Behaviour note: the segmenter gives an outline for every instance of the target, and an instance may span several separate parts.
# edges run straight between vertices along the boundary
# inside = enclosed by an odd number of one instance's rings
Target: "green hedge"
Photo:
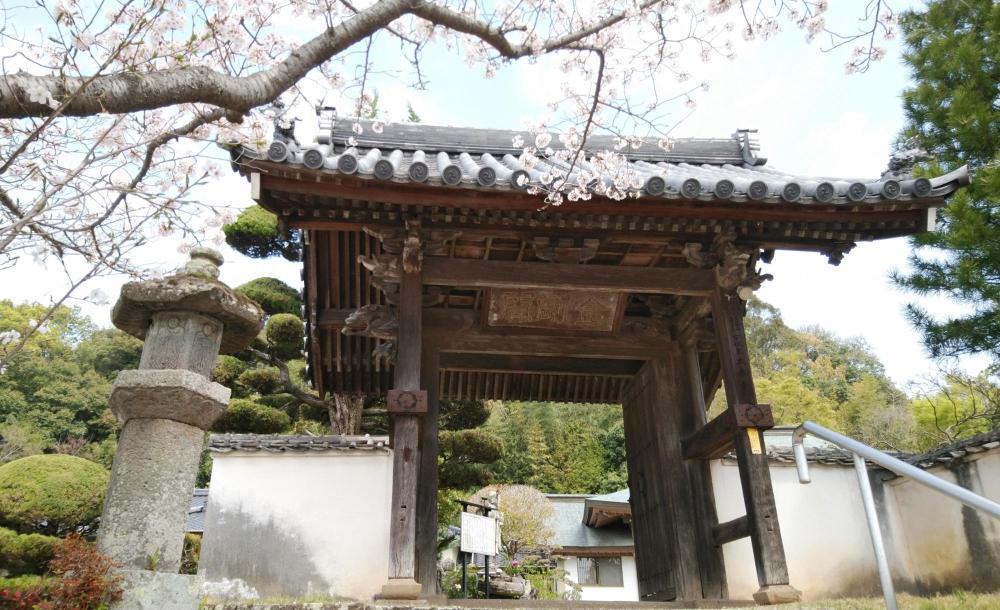
[[[8,527],[22,534],[35,533],[59,536],[76,531],[87,532],[95,528],[102,506],[109,479],[109,472],[98,464],[78,457],[66,455],[36,455],[19,459],[0,466],[0,527]]]
[[[0,528],[0,569],[5,570],[11,575],[17,576],[27,574],[41,574],[47,571],[48,565],[61,542],[60,538],[38,534],[21,534],[6,528]],[[0,584],[0,589],[5,588]]]
[[[287,414],[277,409],[260,404],[250,400],[236,399],[231,401],[230,405],[221,418],[213,425],[212,430],[216,432],[222,432],[272,434],[283,432],[291,426],[291,419]]]

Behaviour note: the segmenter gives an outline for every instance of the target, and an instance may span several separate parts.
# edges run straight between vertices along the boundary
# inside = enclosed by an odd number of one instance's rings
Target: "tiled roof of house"
[[[506,130],[432,126],[421,124],[391,124],[376,133],[371,122],[361,121],[362,134],[352,132],[353,121],[339,121],[331,131],[304,145],[276,140],[263,152],[239,146],[230,150],[234,160],[263,160],[331,173],[397,183],[417,183],[471,189],[522,190],[547,183],[544,176],[568,170],[565,163],[543,155],[530,167],[521,161],[522,148],[514,145],[515,138],[534,141],[530,133]],[[654,140],[617,150],[628,158],[637,195],[667,199],[776,203],[783,202],[845,204],[876,203],[945,197],[970,180],[966,166],[938,178],[875,178],[861,179],[795,175],[765,166],[747,130],[739,130],[729,139],[676,139],[671,150],[662,150]],[[570,180],[586,175],[593,183],[611,183],[612,178],[581,159]],[[585,147],[588,152],[617,149],[613,137],[593,135]],[[552,138],[550,147],[559,148],[558,138]]]
[[[212,434],[209,441],[209,451],[217,453],[226,453],[235,451],[246,452],[254,452],[263,451],[275,453],[294,452],[317,452],[337,450],[363,450],[388,449],[388,436],[359,436],[335,435],[318,436],[298,435],[216,434]]]
[[[209,490],[202,488],[196,488],[193,493],[188,513],[185,532],[200,533],[204,532],[205,517],[207,509]]]
[[[633,541],[630,529],[626,525],[618,524],[612,526],[597,528],[587,526],[584,522],[585,502],[589,496],[548,495],[554,510],[549,522],[555,532],[555,546],[564,549],[576,549],[585,548],[596,549],[614,547],[633,547]]]

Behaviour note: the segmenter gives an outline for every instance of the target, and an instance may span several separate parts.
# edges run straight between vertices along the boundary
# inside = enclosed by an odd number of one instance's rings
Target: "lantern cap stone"
[[[220,352],[234,353],[245,349],[259,333],[263,325],[263,312],[257,304],[236,292],[218,280],[219,268],[223,260],[221,254],[212,249],[199,247],[190,251],[191,260],[174,275],[159,279],[127,283],[122,288],[120,297],[112,312],[112,323],[126,333],[144,340],[153,316],[159,312],[189,312],[202,314],[219,320],[224,325]]]

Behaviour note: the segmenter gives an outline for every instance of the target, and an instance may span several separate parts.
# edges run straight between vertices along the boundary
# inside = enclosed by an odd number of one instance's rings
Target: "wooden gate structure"
[[[858,181],[792,176],[767,167],[748,131],[737,131],[731,138],[679,140],[669,152],[651,143],[623,149],[636,189],[622,201],[600,196],[548,208],[533,190],[566,166],[549,157],[526,164],[514,142],[518,132],[393,124],[377,132],[365,121],[360,136],[352,131],[353,121],[320,123],[327,131],[306,147],[279,135],[266,151],[231,148],[234,167],[250,180],[253,199],[279,217],[282,228],[302,230],[309,372],[317,391],[385,395],[393,421],[394,458],[390,564],[385,596],[402,598],[433,595],[436,582],[437,413],[440,398],[622,403],[640,595],[645,600],[726,598],[727,592],[721,545],[748,536],[752,543],[762,604],[793,600],[798,594],[790,585],[761,431],[773,425],[769,406],[757,403],[744,334],[744,299],[767,278],[757,269],[780,249],[819,252],[836,265],[856,243],[932,230],[936,208],[969,177],[965,168],[933,179],[884,178]],[[747,515],[723,524],[717,520],[708,461],[732,450],[737,455]],[[708,422],[705,409],[723,380],[729,409]],[[594,136],[587,149],[614,150],[610,137]],[[571,178],[591,169],[590,180],[608,180],[586,163]]]

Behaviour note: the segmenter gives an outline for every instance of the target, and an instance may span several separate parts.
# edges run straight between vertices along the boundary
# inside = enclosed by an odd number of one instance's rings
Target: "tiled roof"
[[[548,495],[553,508],[553,512],[549,522],[555,532],[555,546],[562,548],[632,547],[633,543],[632,535],[628,527],[621,524],[607,527],[597,528],[587,526],[583,519],[587,496]]]
[[[208,500],[209,490],[202,488],[196,488],[193,493],[188,513],[185,532],[200,533],[204,532],[204,526]]]
[[[1000,428],[945,445],[925,453],[904,458],[907,462],[924,469],[949,464],[954,461],[964,459],[969,456],[1000,447]]]
[[[885,451],[890,455],[923,469],[946,465],[969,456],[1000,447],[1000,429],[991,431],[945,445],[925,453],[913,455],[900,452]],[[835,447],[814,447],[807,444],[806,449],[807,460],[812,463],[853,467],[853,452]],[[795,460],[792,447],[780,444],[771,444],[771,439],[766,436],[768,460],[775,462],[793,464]],[[727,460],[735,461],[737,456],[732,451],[723,456]],[[873,462],[867,461],[870,468],[882,468]],[[895,475],[889,473],[890,477]]]
[[[208,450],[216,453],[265,451],[274,453],[295,452],[316,452],[338,450],[363,450],[388,449],[388,436],[359,436],[335,435],[319,436],[297,435],[216,434],[215,434],[210,436]]]
[[[468,189],[522,190],[543,184],[543,176],[568,169],[564,163],[551,158],[539,158],[531,168],[520,161],[521,148],[513,147],[514,137],[531,138],[529,133],[515,131],[431,126],[420,124],[394,124],[376,134],[370,122],[363,122],[360,136],[349,130],[354,121],[342,121],[328,134],[305,146],[275,140],[265,152],[239,147],[231,150],[234,160],[266,160],[330,173],[396,183],[418,183]],[[945,197],[969,181],[966,166],[940,177],[897,180],[890,178],[851,179],[792,175],[763,165],[766,160],[758,157],[747,131],[739,131],[729,139],[699,139],[677,140],[672,150],[664,151],[653,142],[618,151],[628,157],[641,196],[669,199],[741,201],[852,204]],[[593,136],[586,147],[588,151],[614,150],[614,143],[609,136]],[[601,173],[582,160],[571,178],[579,172]],[[612,178],[602,175],[600,179],[609,184]],[[346,145],[352,137],[356,139],[356,146]],[[558,139],[554,137],[550,146],[558,147]]]

